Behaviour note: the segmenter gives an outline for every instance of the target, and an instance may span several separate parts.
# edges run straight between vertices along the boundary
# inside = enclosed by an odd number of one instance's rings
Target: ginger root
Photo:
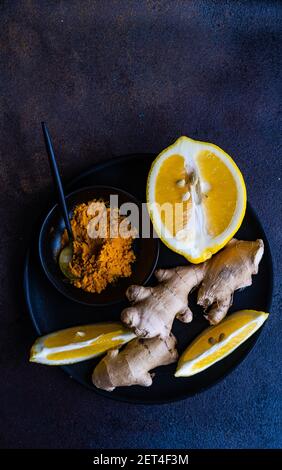
[[[154,374],[150,373],[149,371],[161,365],[167,365],[174,362],[178,359],[178,354],[176,348],[176,339],[171,333],[167,338],[163,340],[157,337],[152,339],[145,339],[137,338],[130,342],[123,350],[115,349],[108,351],[107,355],[100,361],[94,370],[92,377],[93,384],[97,387],[109,391],[113,391],[115,387],[122,386],[141,385],[146,387],[151,386]]]
[[[142,337],[136,338],[132,341],[122,350],[114,349],[109,351],[96,367],[93,373],[92,379],[95,386],[111,392],[115,387],[135,385],[151,386],[153,375],[149,371],[161,365],[167,365],[177,360],[176,340],[171,331],[172,326],[175,316],[185,322],[191,322],[192,314],[188,306],[188,296],[192,289],[200,285],[197,303],[207,311],[206,317],[211,324],[217,324],[225,317],[232,302],[233,292],[238,289],[251,285],[252,281],[252,275],[258,273],[258,267],[264,251],[263,240],[258,240],[252,242],[233,239],[223,250],[204,263],[200,264],[159,270],[155,273],[159,283],[156,287],[131,286],[127,291],[127,296],[133,305],[123,310],[121,317],[123,322],[134,330],[135,334]]]
[[[192,289],[201,284],[198,295],[198,304],[203,306],[205,310],[211,306],[211,310],[207,313],[207,318],[212,325],[221,321],[227,313],[232,301],[233,291],[251,285],[252,281],[252,275],[258,273],[258,266],[263,254],[264,248],[262,239],[252,242],[233,239],[224,249],[215,255],[209,260],[202,264],[155,271],[155,275],[160,283],[155,287],[130,286],[126,294],[132,305],[122,311],[121,318],[126,325],[132,328],[137,336],[151,338],[158,336],[162,338],[167,337],[170,333],[175,316],[185,322],[190,322],[192,318],[192,313],[188,306],[188,296]]]
[[[204,308],[205,312],[210,307],[206,317],[212,325],[219,323],[226,315],[232,303],[234,291],[252,285],[252,275],[257,274],[259,264],[263,255],[264,249],[263,241],[259,239],[255,241],[242,241],[234,239],[227,244],[225,248],[207,262],[207,269],[203,280],[198,292],[198,298],[197,303]]]
[[[188,296],[192,289],[198,285],[203,279],[206,267],[204,262],[202,265],[192,265],[184,267],[178,267],[166,270],[162,269],[156,271],[155,275],[160,283],[155,287],[144,287],[135,285],[131,286],[127,289],[126,295],[128,299],[133,305],[123,310],[121,314],[122,321],[128,326],[133,329],[136,335],[146,338],[151,338],[157,336],[165,339],[170,333],[175,316],[182,321],[186,323],[192,321],[192,313],[189,308],[187,302]]]

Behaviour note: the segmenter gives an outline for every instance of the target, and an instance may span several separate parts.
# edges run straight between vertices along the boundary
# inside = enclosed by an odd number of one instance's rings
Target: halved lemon
[[[30,361],[50,365],[58,365],[71,364],[89,359],[99,355],[112,348],[120,346],[135,338],[135,334],[120,323],[98,323],[100,324],[85,325],[66,329],[55,332],[39,338],[36,340],[31,349],[30,356]]]
[[[246,188],[241,172],[231,157],[216,145],[193,140],[184,136],[160,153],[153,163],[147,180],[147,202],[151,220],[158,235],[167,246],[174,251],[185,256],[190,262],[197,263],[202,262],[209,258],[226,244],[238,230],[243,220],[246,208]]]
[[[220,324],[211,327],[207,329],[196,338],[188,347],[179,359],[175,376],[178,377],[185,377],[194,375],[208,368],[228,355],[238,347],[260,328],[268,317],[268,313],[251,310],[243,310],[232,314],[225,318]]]

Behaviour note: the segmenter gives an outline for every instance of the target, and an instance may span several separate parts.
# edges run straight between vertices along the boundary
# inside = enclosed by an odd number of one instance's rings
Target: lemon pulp
[[[101,324],[87,325],[78,327],[74,327],[52,333],[37,339],[31,350],[30,361],[35,362],[52,365],[69,364],[77,362],[94,357],[112,348],[117,347],[129,341],[135,337],[134,333],[119,323],[99,323]]]
[[[203,142],[195,141],[187,137],[183,136],[159,155],[153,163],[148,177],[147,188],[147,200],[149,213],[156,232],[164,243],[172,250],[185,256],[190,262],[197,263],[203,262],[226,245],[241,225],[246,209],[246,190],[243,178],[238,168],[230,156],[217,146]]]
[[[187,174],[185,166],[185,161],[184,157],[176,154],[165,160],[162,164],[156,180],[155,193],[155,198],[156,202],[159,206],[158,208],[162,221],[173,236],[186,225],[191,207],[191,201],[183,201],[183,197],[188,189],[177,184],[180,181],[184,181]],[[182,210],[177,211],[179,203],[182,207]]]
[[[252,310],[242,310],[227,316],[220,324],[208,328],[193,341],[179,359],[176,376],[190,376],[202,371],[214,364],[228,355],[251,336],[254,332],[258,330],[268,317],[268,313]]]
[[[197,161],[200,177],[200,179],[208,184],[208,189],[203,195],[203,204],[206,217],[207,228],[208,232],[211,236],[215,237],[227,229],[234,215],[237,201],[237,187],[233,175],[229,169],[218,156],[207,150],[201,151],[197,157]]]

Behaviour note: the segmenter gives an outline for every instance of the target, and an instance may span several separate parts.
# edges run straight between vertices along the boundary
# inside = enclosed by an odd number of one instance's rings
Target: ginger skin
[[[251,285],[252,281],[252,275],[258,273],[258,266],[264,251],[263,240],[257,240],[252,242],[233,239],[228,243],[224,249],[215,255],[209,260],[202,264],[155,271],[156,277],[160,283],[155,287],[132,286],[128,288],[126,295],[132,305],[122,311],[121,319],[128,327],[132,328],[137,336],[148,338],[159,337],[164,338],[169,335],[175,317],[185,322],[192,322],[192,313],[188,306],[188,296],[192,289],[201,284],[198,295],[198,304],[206,309],[211,308],[206,317],[211,324],[217,324],[224,318],[232,302],[233,291]]]
[[[207,262],[207,269],[203,280],[199,289],[197,303],[204,308],[205,312],[210,307],[206,317],[212,325],[218,324],[226,315],[232,303],[234,291],[252,285],[252,275],[257,274],[259,264],[263,255],[264,249],[263,241],[259,239],[255,241],[242,241],[234,239],[227,244],[225,248]]]
[[[200,285],[197,302],[208,311],[206,317],[211,324],[217,324],[225,317],[231,304],[234,291],[252,284],[252,276],[258,272],[258,267],[264,251],[263,240],[257,240],[252,242],[233,239],[227,244],[225,248],[203,264],[159,270],[155,273],[159,283],[156,287],[131,286],[127,291],[127,297],[132,302],[132,306],[124,309],[121,316],[122,320],[127,326],[131,327],[139,338],[135,338],[123,350],[114,349],[109,351],[96,367],[93,373],[92,380],[95,386],[111,392],[115,387],[135,385],[151,386],[153,375],[149,371],[161,365],[167,365],[177,360],[176,340],[171,331],[172,326],[175,316],[185,322],[191,322],[192,314],[188,306],[188,296],[192,289]]]
[[[192,265],[184,267],[178,267],[166,270],[162,269],[156,271],[155,275],[160,283],[155,287],[144,287],[135,285],[131,286],[127,289],[126,295],[132,306],[127,308],[122,311],[121,316],[122,321],[128,326],[133,329],[136,335],[146,338],[151,338],[157,336],[165,339],[170,333],[175,316],[182,321],[187,323],[192,321],[192,313],[189,308],[187,302],[188,296],[192,289],[198,285],[203,279],[206,269],[205,262],[201,265]]]
[[[171,334],[164,340],[157,337],[150,339],[145,339],[137,338],[130,342],[123,350],[115,349],[108,351],[107,355],[100,361],[94,370],[92,377],[93,384],[99,388],[108,391],[113,391],[115,387],[124,386],[139,385],[148,387],[152,385],[153,375],[149,371],[161,365],[167,365],[174,362],[178,359],[178,354],[176,348],[176,338]]]

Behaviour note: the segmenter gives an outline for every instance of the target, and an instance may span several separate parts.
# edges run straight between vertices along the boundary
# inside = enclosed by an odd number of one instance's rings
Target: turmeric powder
[[[135,255],[132,246],[134,235],[133,229],[129,237],[124,237],[119,234],[118,228],[120,224],[124,219],[119,215],[118,210],[107,207],[102,201],[91,201],[88,203],[79,204],[75,208],[71,220],[71,224],[74,238],[73,245],[73,256],[69,266],[69,270],[72,278],[71,282],[75,286],[91,293],[99,293],[105,289],[107,285],[112,283],[121,277],[129,277],[132,273],[132,264],[135,260]],[[62,238],[62,248],[67,245],[68,241],[67,231],[64,231]],[[117,225],[113,231],[111,216],[115,211],[115,216],[113,219]],[[96,212],[95,207],[99,207],[100,214],[101,216],[93,218]],[[95,227],[97,230],[97,236],[91,235]]]

